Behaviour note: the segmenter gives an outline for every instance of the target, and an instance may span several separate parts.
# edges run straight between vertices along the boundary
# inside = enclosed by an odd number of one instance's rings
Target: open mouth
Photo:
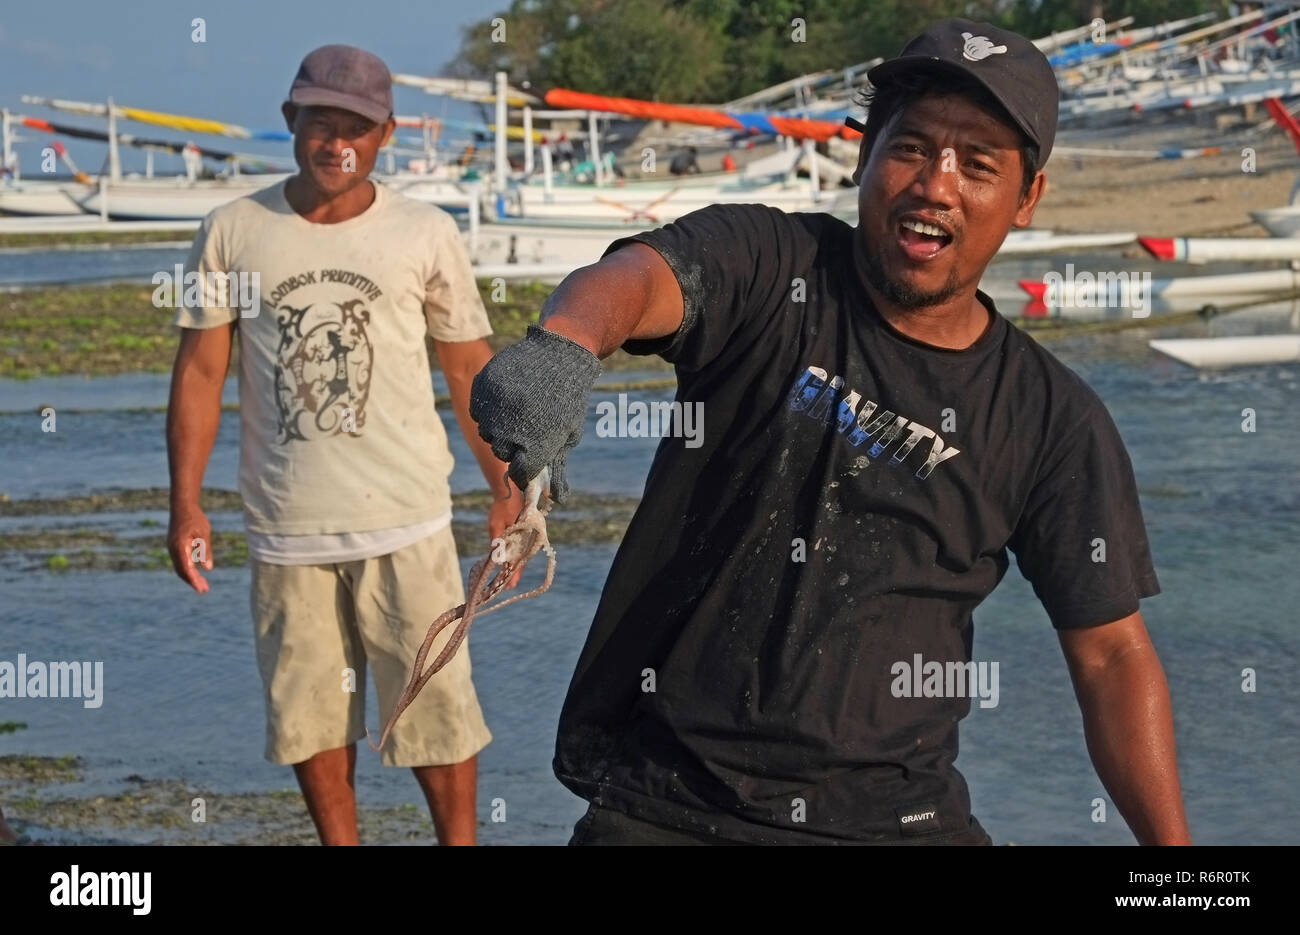
[[[953,236],[942,228],[913,217],[900,220],[897,229],[900,246],[909,259],[919,262],[930,261],[953,241]]]

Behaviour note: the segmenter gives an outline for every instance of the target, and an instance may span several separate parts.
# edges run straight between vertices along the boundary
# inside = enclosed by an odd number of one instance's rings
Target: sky
[[[43,4],[7,0],[0,24],[0,105],[15,113],[104,130],[104,121],[21,103],[22,94],[101,102],[110,96],[120,105],[199,116],[261,129],[284,129],[279,110],[303,55],[319,45],[344,42],[379,54],[392,71],[435,76],[456,55],[464,28],[499,9],[493,0],[330,0],[128,0],[64,0]],[[474,118],[464,107],[400,85],[393,90],[398,113]],[[288,143],[262,143],[195,134],[189,140],[218,149],[274,154],[292,163]],[[64,140],[74,160],[83,171],[95,173],[105,158],[106,146],[90,142]],[[24,176],[38,176],[42,140],[17,145]],[[121,122],[118,130],[149,138],[187,139],[184,134],[142,124]],[[157,155],[156,171],[181,171],[180,157]],[[144,156],[122,150],[125,169],[143,169]],[[192,42],[193,18],[205,20],[206,43]],[[25,138],[45,135],[24,130]]]

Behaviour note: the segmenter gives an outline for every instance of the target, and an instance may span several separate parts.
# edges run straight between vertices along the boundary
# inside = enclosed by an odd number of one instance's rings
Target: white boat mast
[[[115,183],[121,181],[121,168],[116,127],[116,112],[111,96],[107,103],[109,158],[109,170],[110,180]]]
[[[597,115],[595,111],[588,111],[589,137],[589,152],[593,163],[594,183],[596,187],[601,187],[603,183],[603,177],[601,169],[597,123]]]
[[[14,182],[19,180],[19,165],[12,146],[13,142],[10,112],[6,109],[0,109],[0,149],[0,169],[8,170],[11,174],[11,178]]]
[[[525,104],[523,108],[523,125],[525,145],[524,173],[526,177],[531,175],[534,167],[534,146],[532,132],[532,110],[530,105]]]
[[[495,131],[494,135],[495,149],[495,184],[498,193],[505,193],[508,175],[508,166],[506,149],[507,139],[507,90],[506,73],[498,70],[495,74]]]

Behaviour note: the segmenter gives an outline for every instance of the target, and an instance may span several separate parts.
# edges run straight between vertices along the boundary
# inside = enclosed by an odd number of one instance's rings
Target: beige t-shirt
[[[398,195],[376,182],[374,203],[359,216],[333,225],[309,222],[289,207],[282,182],[216,209],[201,223],[185,271],[198,271],[204,284],[202,301],[177,310],[176,325],[203,330],[237,321],[241,347],[239,375],[241,418],[240,487],[249,531],[277,535],[314,535],[375,530],[426,522],[451,510],[448,477],[454,463],[434,399],[424,335],[452,343],[489,336],[491,329],[455,221],[442,209]],[[208,273],[259,273],[260,300],[241,316],[235,287],[216,288]]]

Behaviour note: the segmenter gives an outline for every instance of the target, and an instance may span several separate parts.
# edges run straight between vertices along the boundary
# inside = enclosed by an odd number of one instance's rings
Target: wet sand
[[[1215,138],[1214,128],[1158,127],[1146,132],[1065,131],[1055,143],[1062,151],[1052,154],[1045,169],[1049,187],[1034,218],[1034,226],[1074,232],[1135,231],[1142,236],[1267,236],[1267,232],[1253,222],[1247,212],[1286,205],[1300,169],[1296,147],[1277,130],[1252,138],[1243,138],[1223,147],[1222,154],[1188,159],[1112,158],[1070,155],[1066,147],[1159,150],[1190,147]],[[1255,149],[1255,173],[1243,171],[1243,147]],[[1217,135],[1225,144],[1231,130]]]
[[[84,777],[83,763],[75,756],[58,758],[11,755],[0,756],[0,797],[8,822],[20,833],[44,844],[227,845],[310,845],[318,839],[299,790],[290,788],[261,794],[229,794],[174,779],[146,777],[133,773],[122,775],[117,792],[90,796],[75,795],[75,787]],[[358,807],[358,820],[363,844],[431,844],[437,841],[428,811],[410,804],[391,808]],[[203,821],[196,821],[198,798],[203,800]]]
[[[0,378],[21,379],[68,374],[102,376],[136,372],[170,372],[178,344],[178,331],[171,323],[171,310],[155,308],[149,285],[119,284],[40,288],[0,294]],[[495,351],[522,338],[529,324],[535,322],[553,287],[545,284],[516,284],[507,291],[508,301],[494,302],[488,282],[478,283],[494,334],[488,340]],[[671,370],[669,366],[657,358],[637,357],[618,351],[602,363],[606,370]],[[231,372],[237,372],[238,341],[232,351]],[[430,348],[431,369],[438,370],[437,358]]]
[[[28,573],[43,569],[60,573],[82,570],[141,571],[171,568],[163,522],[140,513],[167,511],[168,490],[160,488],[45,500],[0,498],[0,517],[20,517],[33,521],[0,531],[0,567]],[[575,492],[565,504],[563,514],[548,520],[548,535],[555,545],[615,543],[620,542],[638,502],[636,498]],[[489,499],[486,489],[453,494],[453,531],[459,555],[476,556],[483,550],[483,530]],[[249,559],[244,532],[214,528],[212,539],[214,561],[223,568],[243,566]],[[224,520],[226,525],[239,526],[242,503],[237,492],[206,489],[200,502],[215,526]],[[106,525],[51,524],[51,520],[105,513],[129,515]]]

